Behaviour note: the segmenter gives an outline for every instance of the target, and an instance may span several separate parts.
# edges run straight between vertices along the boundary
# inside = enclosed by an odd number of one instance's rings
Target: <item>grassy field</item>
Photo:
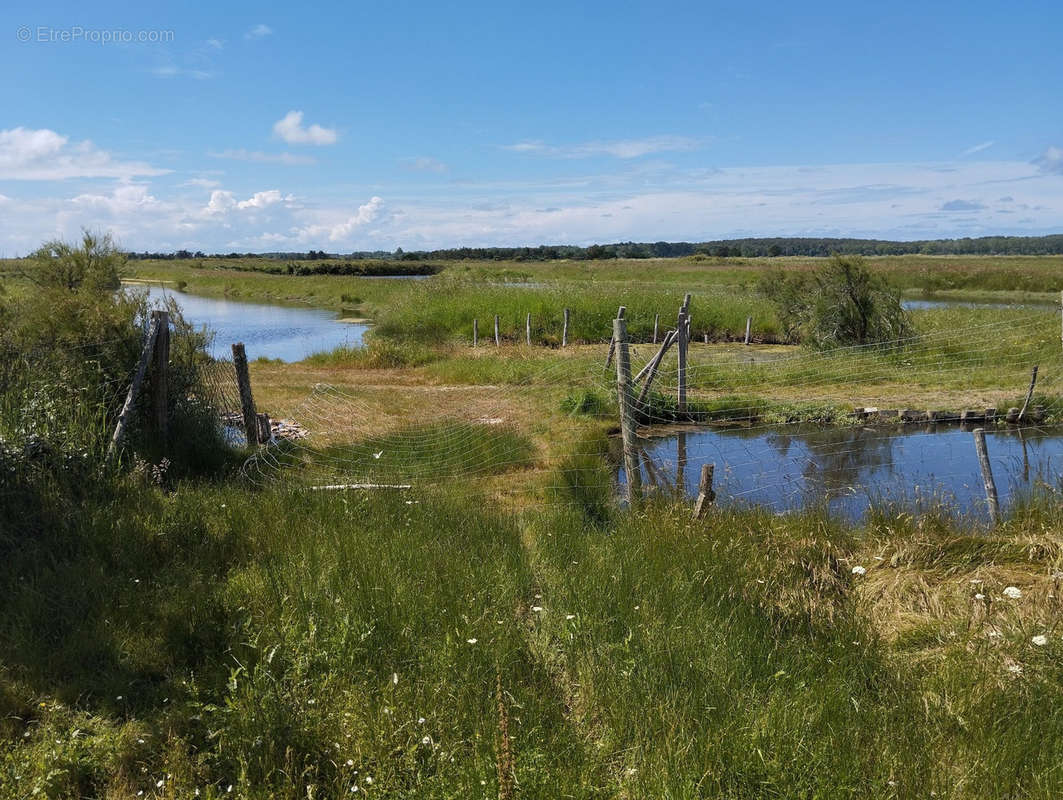
[[[914,312],[915,339],[895,347],[811,352],[762,340],[749,348],[730,340],[751,312],[768,340],[775,317],[751,289],[769,260],[456,264],[426,281],[265,274],[159,261],[133,264],[135,275],[210,295],[306,303],[372,317],[378,323],[368,348],[317,355],[297,364],[256,361],[251,370],[259,407],[276,417],[319,414],[315,439],[277,455],[260,474],[182,446],[169,467],[147,452],[148,462],[98,468],[109,430],[93,416],[120,392],[57,394],[54,369],[26,360],[34,406],[17,382],[0,394],[0,717],[0,796],[67,798],[557,798],[1052,798],[1063,795],[1063,513],[1050,492],[1029,499],[992,530],[965,519],[881,508],[857,526],[811,511],[783,516],[721,508],[695,523],[686,502],[656,496],[632,511],[615,503],[615,377],[603,367],[608,320],[623,303],[639,339],[648,336],[654,312],[671,322],[684,291],[694,292],[694,327],[714,341],[691,345],[691,399],[716,413],[772,421],[843,417],[854,406],[955,408],[1020,404],[1033,363],[1041,366],[1038,401],[1059,412],[1059,315],[1020,309],[946,309]],[[907,290],[1055,292],[1063,283],[1063,259],[910,259],[871,260]],[[355,462],[383,481],[415,479],[412,490],[328,492],[299,488]],[[106,355],[73,348],[60,368],[89,382]],[[492,314],[502,315],[507,342],[470,348],[468,322],[477,315],[486,340]],[[563,306],[571,307],[580,345],[552,347]],[[127,342],[105,371],[106,387],[127,381]],[[518,344],[528,311],[537,319],[536,346]],[[8,277],[8,294],[33,299],[33,289]],[[674,390],[674,357],[659,380],[662,394]],[[641,366],[654,347],[636,342],[632,359]],[[780,259],[773,265],[806,270],[814,260]]]

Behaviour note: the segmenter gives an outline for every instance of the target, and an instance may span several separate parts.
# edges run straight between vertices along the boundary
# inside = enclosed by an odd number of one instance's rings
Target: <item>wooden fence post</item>
[[[653,334],[653,344],[657,344],[658,340],[659,320],[659,313],[655,314]]]
[[[1038,371],[1038,365],[1033,367],[1030,385],[1023,405],[1016,422],[1021,423],[1025,416],[1028,407],[1033,395],[1035,387]]]
[[[570,312],[568,308],[564,308],[563,313],[562,347],[566,347],[568,342],[568,336]]]
[[[149,329],[148,335],[141,352],[136,371],[125,400],[109,445],[106,460],[110,461],[118,452],[124,437],[136,403],[136,399],[145,376],[149,362],[155,350],[155,345],[159,329],[159,319],[153,317]]]
[[[616,346],[615,332],[611,337],[609,348],[605,365],[606,369],[608,369],[612,362]],[[626,307],[620,305],[618,312],[617,319],[624,319],[625,317]],[[625,325],[625,332],[626,330],[626,323]]]
[[[669,332],[665,337],[664,341],[658,352],[644,370],[646,377],[636,403],[637,408],[643,408],[645,400],[648,398],[651,387],[657,373],[660,364],[668,349],[675,342],[676,332]]]
[[[152,370],[153,408],[156,428],[164,453],[167,447],[168,437],[168,370],[170,347],[169,315],[167,311],[156,310],[152,312],[152,321],[157,321],[158,327],[154,350],[154,362]]]
[[[531,347],[531,315],[529,312],[526,317],[526,344]]]
[[[990,519],[993,525],[998,525],[1000,516],[997,492],[986,447],[984,429],[978,427],[973,432],[987,500]]]
[[[747,316],[746,327],[745,332],[744,345],[748,346],[750,344],[751,324],[751,316]]]
[[[713,487],[714,464],[703,464],[702,466],[699,484],[699,494],[693,512],[693,519],[697,520],[702,517],[707,509],[707,506],[713,503],[715,499],[715,493]]]
[[[473,324],[473,347],[476,347],[478,344],[478,319],[474,317]]]
[[[687,312],[681,311],[679,315],[679,321],[677,331],[678,364],[677,377],[678,384],[677,395],[677,409],[680,414],[685,414],[687,407],[687,391],[686,382],[687,360],[687,338],[689,333]]]
[[[626,322],[621,316],[613,321],[613,337],[617,351],[616,366],[618,401],[620,413],[624,464],[627,481],[626,486],[627,499],[630,507],[636,505],[641,498],[641,477],[635,433],[635,412],[632,394],[630,363],[627,335]]]
[[[499,315],[494,315],[494,336],[496,347],[500,346]]]
[[[231,346],[241,403],[245,430],[248,446],[252,447],[258,444],[258,422],[252,393],[247,360],[244,343],[235,343]]]

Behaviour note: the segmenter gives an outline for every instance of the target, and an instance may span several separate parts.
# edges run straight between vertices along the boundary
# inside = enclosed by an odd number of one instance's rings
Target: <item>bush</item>
[[[816,349],[887,342],[909,336],[912,330],[907,314],[902,308],[899,294],[880,277],[870,273],[861,257],[844,257],[835,255],[823,269],[809,275],[775,273],[762,279],[758,287],[760,293],[771,300],[788,336]]]

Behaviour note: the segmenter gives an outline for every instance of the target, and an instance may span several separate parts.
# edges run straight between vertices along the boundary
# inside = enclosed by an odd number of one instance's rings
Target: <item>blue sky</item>
[[[236,2],[188,3],[155,10],[142,3],[8,3],[0,17],[0,256],[25,253],[47,238],[74,236],[82,226],[112,231],[130,249],[279,250],[351,250],[794,235],[914,238],[1060,232],[1063,207],[1062,7],[1054,3],[463,3],[316,3],[314,7]]]

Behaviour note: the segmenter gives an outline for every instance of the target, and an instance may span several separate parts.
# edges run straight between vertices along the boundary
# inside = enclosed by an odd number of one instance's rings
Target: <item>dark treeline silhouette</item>
[[[131,252],[130,257],[141,259],[265,258],[288,261],[309,261],[335,259],[404,261],[453,260],[543,261],[559,259],[587,260],[621,258],[664,258],[701,255],[709,257],[755,257],[857,255],[1056,255],[1063,254],[1063,234],[1036,237],[1010,236],[905,241],[847,238],[799,238],[787,237],[720,240],[696,243],[659,241],[652,243],[625,242],[584,247],[569,245],[541,245],[534,247],[463,247],[424,251],[364,251],[341,255],[312,250],[305,253],[290,252],[205,254],[201,251],[180,250],[173,253]]]

